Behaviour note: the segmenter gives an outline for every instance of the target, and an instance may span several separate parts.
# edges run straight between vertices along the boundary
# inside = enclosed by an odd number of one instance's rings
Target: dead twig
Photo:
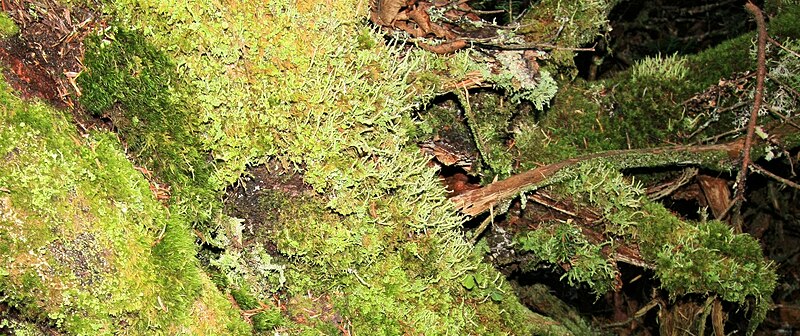
[[[755,164],[756,163],[751,163],[751,168],[756,172],[769,177],[783,184],[796,189],[800,190],[800,184],[798,184],[782,177],[776,175],[770,172],[759,165]]]
[[[476,39],[466,38],[467,41],[482,45],[504,50],[537,50],[550,51],[554,50],[575,51],[589,51],[594,52],[596,47],[582,48],[578,48],[562,47],[557,45],[546,43],[538,43],[516,44],[505,45],[503,44],[492,43],[490,39]]]
[[[515,197],[521,193],[556,182],[551,178],[564,168],[595,159],[604,159],[617,158],[621,161],[630,156],[636,156],[647,155],[651,157],[656,157],[660,155],[666,155],[663,160],[658,162],[658,165],[679,164],[699,164],[703,162],[692,162],[685,154],[692,153],[715,152],[726,153],[730,156],[740,152],[742,141],[734,141],[729,143],[703,146],[680,146],[627,150],[616,150],[592,154],[565,160],[514,175],[504,180],[494,182],[482,188],[468,191],[450,199],[464,215],[475,216],[485,212],[495,205]],[[619,168],[633,168],[638,167],[633,163]],[[681,154],[673,157],[672,153]]]
[[[535,194],[528,195],[528,200],[529,199],[541,205],[572,217],[578,217],[577,213],[572,212],[557,206],[556,202],[552,202],[545,199],[537,193],[533,193]]]
[[[651,301],[636,312],[635,312],[633,316],[623,321],[607,324],[601,327],[605,329],[616,328],[624,327],[636,320],[637,320],[645,316],[649,311],[657,306],[662,306],[662,299],[658,298],[651,300]]]
[[[735,199],[734,226],[737,231],[741,233],[742,222],[743,220],[740,214],[742,203],[744,199],[744,192],[748,171],[748,167],[751,162],[750,154],[757,121],[758,113],[760,109],[763,98],[764,85],[766,74],[766,57],[765,52],[767,37],[766,24],[761,10],[752,2],[748,2],[745,7],[755,18],[757,24],[758,34],[758,47],[755,98],[751,112],[744,144],[742,150],[743,154],[742,165],[736,180],[737,182],[737,187]]]
[[[800,58],[800,53],[797,52],[787,48],[777,41],[771,38],[772,37],[767,37],[767,38],[769,41],[771,43],[788,52],[796,57]]]

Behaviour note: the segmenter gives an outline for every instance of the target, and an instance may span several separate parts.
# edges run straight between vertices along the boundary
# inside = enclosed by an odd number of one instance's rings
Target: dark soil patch
[[[64,334],[53,327],[42,323],[31,322],[24,317],[19,310],[4,303],[0,302],[0,335],[30,335],[28,334],[38,335],[59,336]],[[1,291],[0,296],[4,295]]]
[[[263,244],[268,252],[273,255],[277,255],[277,249],[274,243],[269,240],[269,236],[276,222],[281,214],[281,204],[289,199],[303,196],[311,191],[311,187],[304,183],[301,175],[287,171],[278,162],[272,161],[264,165],[254,167],[248,170],[245,177],[241,178],[238,185],[227,190],[225,204],[225,214],[244,220],[244,246],[256,242]]]
[[[69,7],[54,0],[4,0],[2,8],[20,28],[20,34],[0,41],[0,61],[4,66],[2,70],[6,80],[19,94],[23,99],[42,99],[59,108],[67,108],[72,111],[81,127],[90,126],[109,127],[105,123],[83,112],[76,100],[82,94],[74,81],[84,68],[81,62],[84,52],[84,38],[93,31],[106,25],[100,14],[86,7]]]

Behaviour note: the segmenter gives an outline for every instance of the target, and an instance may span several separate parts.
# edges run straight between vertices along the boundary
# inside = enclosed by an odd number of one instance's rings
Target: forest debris
[[[466,30],[459,26],[460,22],[480,22],[481,20],[465,2],[402,0],[375,0],[371,7],[370,18],[374,23],[383,27],[387,31],[402,31],[417,39],[418,45],[421,49],[440,54],[451,53],[468,46]],[[434,8],[443,14],[437,18],[431,18],[431,12]]]
[[[751,2],[747,2],[745,7],[755,18],[758,30],[757,49],[757,61],[756,84],[754,101],[750,116],[742,154],[743,158],[741,168],[736,180],[737,186],[734,204],[734,227],[738,233],[742,231],[743,219],[741,215],[741,206],[744,199],[744,190],[750,162],[751,164],[750,153],[756,128],[758,113],[760,110],[763,99],[764,84],[766,75],[766,49],[767,33],[765,20],[763,14],[759,8]]]
[[[698,169],[694,167],[683,169],[682,174],[677,177],[668,181],[647,188],[646,193],[647,197],[652,200],[658,200],[671,194],[690,182],[698,173]]]
[[[751,164],[751,168],[756,172],[774,179],[779,182],[790,187],[800,190],[800,185],[787,179],[783,178],[772,173],[768,171],[762,167],[756,164]]]
[[[454,52],[463,48],[467,46],[466,40],[456,40],[456,41],[445,43],[438,45],[434,46],[426,43],[419,43],[418,45],[423,49],[434,53],[441,54],[445,54]]]
[[[721,178],[714,177],[706,175],[698,175],[697,178],[699,184],[703,192],[706,202],[716,219],[721,220],[725,210],[730,207],[731,199],[731,194],[726,180]]]
[[[562,169],[588,160],[617,158],[621,159],[625,157],[636,156],[661,156],[656,162],[650,162],[653,166],[660,165],[681,163],[710,164],[723,164],[719,162],[687,162],[687,154],[710,152],[729,153],[738,154],[742,145],[742,141],[734,141],[724,144],[697,146],[680,146],[646,149],[622,150],[616,150],[592,154],[566,160],[514,175],[504,180],[498,181],[479,189],[466,192],[450,199],[456,204],[456,208],[466,215],[475,216],[487,211],[495,204],[499,204],[515,197],[522,192],[554,183],[553,176]],[[617,168],[628,168],[641,167],[644,163],[634,160]]]

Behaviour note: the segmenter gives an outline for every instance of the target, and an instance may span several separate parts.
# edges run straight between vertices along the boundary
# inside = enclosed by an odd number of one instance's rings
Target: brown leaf
[[[406,0],[377,0],[375,7],[378,19],[381,21],[375,23],[386,26],[391,26],[396,17],[400,11],[406,4]]]
[[[727,181],[723,179],[705,175],[697,175],[697,179],[705,196],[707,203],[716,219],[721,219],[720,216],[727,210],[730,205],[731,199],[731,193],[728,186]]]
[[[432,32],[430,17],[425,10],[431,6],[425,6],[424,4],[420,4],[408,12],[408,17],[418,25],[421,30],[427,34]]]
[[[419,46],[421,48],[428,51],[439,54],[445,54],[454,52],[458,50],[467,46],[466,41],[462,40],[454,40],[456,41],[448,42],[435,46],[424,43],[420,43]]]

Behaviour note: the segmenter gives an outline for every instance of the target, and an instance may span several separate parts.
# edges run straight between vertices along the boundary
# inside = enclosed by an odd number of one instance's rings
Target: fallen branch
[[[504,180],[494,182],[482,188],[469,191],[451,198],[459,211],[470,216],[475,216],[487,211],[493,206],[510,200],[522,193],[561,181],[557,173],[563,169],[586,161],[602,159],[613,159],[618,169],[624,169],[651,166],[682,165],[729,165],[729,162],[709,162],[700,157],[698,153],[711,153],[724,154],[727,159],[732,161],[742,149],[742,141],[734,141],[723,144],[696,146],[680,146],[648,149],[618,150],[597,153],[570,159],[538,168],[512,176]]]
[[[796,189],[800,190],[800,185],[787,179],[783,178],[772,173],[760,166],[754,163],[753,163],[751,168],[756,172],[769,177],[783,184]]]

